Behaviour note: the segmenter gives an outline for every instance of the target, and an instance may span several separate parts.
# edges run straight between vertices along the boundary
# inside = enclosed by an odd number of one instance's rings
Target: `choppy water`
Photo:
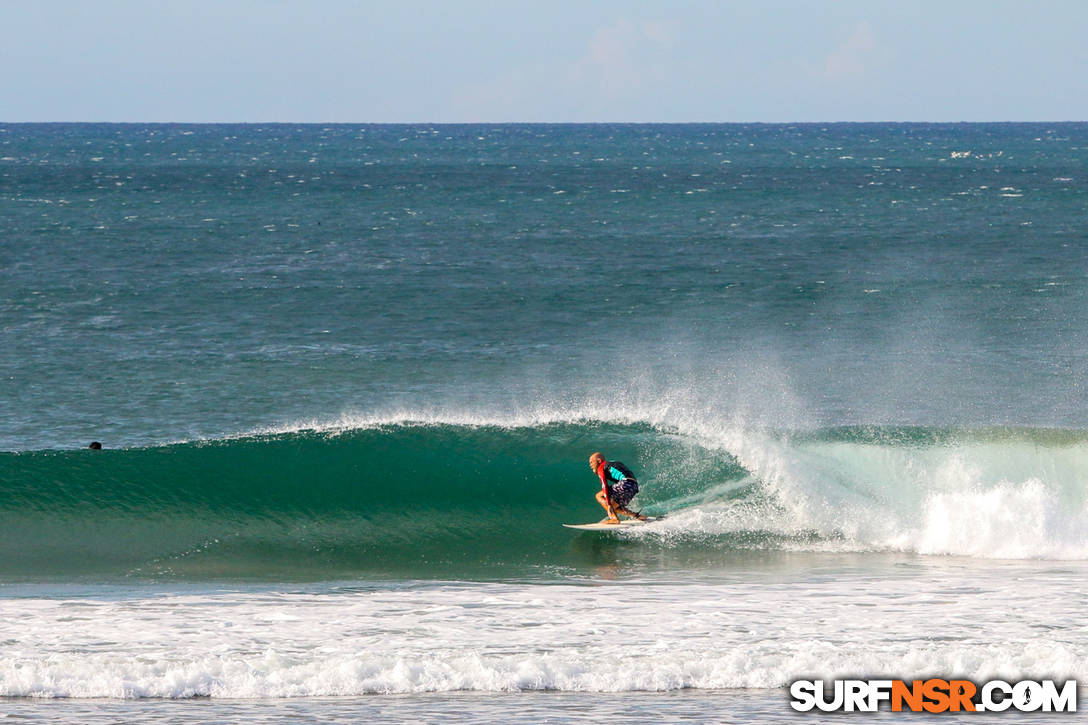
[[[741,720],[789,717],[781,687],[801,675],[1084,676],[1088,631],[1080,625],[1088,544],[1085,213],[1088,208],[1088,124],[849,124],[641,126],[261,126],[0,125],[0,692],[16,698],[213,698],[218,707],[280,712],[279,698],[309,698],[308,718],[340,718],[343,695],[359,707],[483,714],[488,708],[468,694],[437,700],[420,693],[558,690],[556,718],[589,706],[581,693],[696,690],[707,699],[644,699],[646,719],[708,717],[722,706]],[[572,533],[558,525],[600,517],[585,457],[599,449],[639,472],[642,508],[666,519],[624,536]],[[200,722],[196,708],[169,715]]]

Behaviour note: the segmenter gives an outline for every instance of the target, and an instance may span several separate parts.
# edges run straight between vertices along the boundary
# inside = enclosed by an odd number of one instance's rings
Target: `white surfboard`
[[[564,527],[574,529],[589,531],[599,531],[618,530],[645,525],[660,519],[653,517],[649,517],[644,521],[633,519],[624,519],[618,524],[593,523],[583,524],[562,524]]]

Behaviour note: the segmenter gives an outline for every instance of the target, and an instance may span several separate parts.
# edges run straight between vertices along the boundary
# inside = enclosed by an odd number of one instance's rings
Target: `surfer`
[[[641,520],[647,519],[639,513],[629,510],[627,506],[640,489],[633,473],[620,461],[607,461],[600,452],[594,452],[589,459],[589,465],[601,482],[602,490],[596,494],[596,498],[609,516],[599,523],[606,524],[620,524],[618,514]]]

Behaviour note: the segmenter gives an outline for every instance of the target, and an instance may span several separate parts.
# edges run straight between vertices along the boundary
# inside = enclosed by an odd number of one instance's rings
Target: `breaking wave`
[[[643,490],[635,503],[666,520],[609,539],[624,555],[638,557],[639,546],[672,553],[748,549],[890,551],[992,558],[1088,559],[1088,432],[1023,429],[837,428],[805,432],[683,429],[658,423],[577,419],[519,424],[398,419],[124,450],[0,453],[0,509],[6,524],[0,532],[0,575],[98,573],[315,577],[372,575],[465,576],[514,573],[516,568],[580,567],[603,538],[562,530],[560,523],[596,520],[602,513],[593,500],[596,483],[584,460],[595,449],[636,469]]]

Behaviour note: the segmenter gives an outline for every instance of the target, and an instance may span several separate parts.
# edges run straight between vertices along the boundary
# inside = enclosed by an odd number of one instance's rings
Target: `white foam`
[[[925,502],[924,523],[913,537],[908,534],[905,544],[901,538],[898,546],[929,554],[953,554],[997,558],[1082,559],[1088,557],[1088,511],[1070,511],[1063,508],[1059,496],[1038,479],[1032,479],[1019,484],[1003,484],[990,489],[966,490],[931,494]]]
[[[842,443],[798,444],[765,440],[750,445],[756,454],[739,449],[741,462],[765,482],[782,511],[776,514],[772,529],[813,530],[828,536],[845,535],[844,545],[860,550],[888,550],[994,558],[1088,559],[1088,444],[1083,441],[1060,445],[1040,445],[1029,440],[981,441],[919,446]]]
[[[232,593],[72,600],[6,599],[0,627],[0,697],[132,698],[206,696],[228,698],[306,697],[463,690],[519,690],[618,691],[693,688],[777,688],[800,676],[955,674],[976,678],[1088,677],[1088,631],[1078,625],[1083,609],[1075,583],[1088,569],[1059,576],[1038,569],[935,568],[841,571],[834,577],[747,570],[719,583],[630,583],[593,585],[470,584],[380,588],[315,594]]]

